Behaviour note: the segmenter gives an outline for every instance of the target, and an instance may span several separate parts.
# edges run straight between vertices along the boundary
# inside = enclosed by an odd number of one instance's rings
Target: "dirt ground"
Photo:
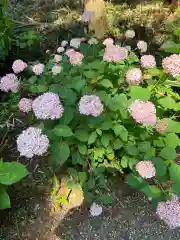
[[[97,217],[90,216],[89,211],[89,206],[83,204],[83,195],[78,191],[73,191],[70,198],[69,204],[66,205],[65,208],[55,213],[50,210],[49,197],[47,193],[38,195],[33,194],[33,197],[23,199],[19,199],[19,205],[17,204],[13,206],[11,211],[6,211],[2,213],[0,219],[1,219],[0,238],[2,240],[146,240],[180,240],[180,229],[173,230],[169,230],[167,226],[161,221],[157,217],[149,202],[142,194],[133,192],[128,186],[120,182],[115,182],[112,193],[114,200],[114,204],[107,206],[103,206],[103,213]]]

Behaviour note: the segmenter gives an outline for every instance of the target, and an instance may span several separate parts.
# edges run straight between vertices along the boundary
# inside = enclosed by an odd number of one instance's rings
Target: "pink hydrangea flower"
[[[65,54],[68,56],[69,56],[73,53],[76,52],[73,48],[69,48],[71,49],[66,50]]]
[[[64,109],[61,103],[58,95],[54,93],[48,92],[42,95],[37,97],[33,102],[32,107],[36,117],[39,119],[52,119],[50,120],[58,119],[61,117],[64,111]]]
[[[53,75],[56,75],[60,73],[62,69],[62,67],[58,65],[54,65],[56,66],[53,66],[52,71]]]
[[[98,117],[103,111],[103,106],[99,97],[95,95],[83,95],[85,96],[81,97],[79,104],[79,111],[80,113],[88,116],[90,115],[96,117]]]
[[[84,55],[82,53],[75,51],[73,53],[72,51],[69,55],[69,60],[72,65],[78,65],[82,64],[82,59],[83,61]]]
[[[128,50],[126,48],[118,46],[119,45],[109,45],[105,48],[104,57],[103,55],[103,60],[109,62],[116,62],[121,61],[127,58],[128,56]]]
[[[0,90],[6,92],[11,91],[15,93],[18,92],[20,84],[20,83],[16,75],[11,73],[10,74],[6,74],[5,76],[0,79]]]
[[[145,41],[138,41],[137,46],[137,47],[141,52],[142,53],[146,52],[147,50],[148,45],[147,44]]]
[[[114,40],[112,38],[108,38],[103,41],[103,45],[107,46],[106,47],[110,45],[113,45],[114,44]]]
[[[135,31],[133,30],[127,30],[125,33],[125,37],[128,39],[133,39],[135,36]]]
[[[19,107],[20,111],[27,113],[31,111],[32,109],[32,102],[34,102],[30,99],[28,98],[22,98],[19,103]]]
[[[150,55],[144,55],[142,56],[140,62],[141,60],[141,66],[144,68],[149,69],[147,68],[152,68],[156,67],[156,61],[154,56]]]
[[[155,106],[152,102],[146,101],[136,100],[130,105],[129,110],[129,111],[132,117],[136,122],[146,125],[152,125],[156,124],[156,110]]]
[[[39,63],[35,65],[32,67],[33,74],[34,73],[36,75],[41,75],[43,72],[45,67],[44,64]]]
[[[17,148],[20,153],[21,156],[24,156],[28,158],[31,158],[36,155],[40,156],[47,152],[49,144],[49,141],[46,135],[42,134],[42,130],[38,128],[30,127],[29,128],[23,131],[18,137],[16,141],[17,143]]]
[[[168,120],[170,119],[166,118],[164,118],[160,120],[161,121],[157,123],[156,126],[156,131],[161,134],[162,134],[167,130],[168,126]]]
[[[156,173],[156,170],[153,164],[150,160],[145,160],[147,161],[141,161],[136,164],[136,169],[141,177],[146,178],[144,179],[148,179],[154,177]]]
[[[163,69],[164,67],[165,72],[171,74],[173,77],[180,76],[180,54],[174,54],[170,55],[170,56],[163,59],[162,63]]]
[[[164,202],[159,202],[157,208],[156,212],[160,219],[164,221],[171,229],[176,229],[174,228],[180,227],[180,202],[178,198],[177,198]]]
[[[17,61],[16,59],[13,63],[12,68],[15,74],[16,73],[17,74],[24,71],[28,66],[27,63],[26,63],[23,61],[19,59]]]
[[[128,83],[134,85],[132,84],[137,85],[141,83],[143,79],[142,77],[142,73],[140,69],[138,68],[133,68],[129,70],[128,71],[126,74],[126,80]]]

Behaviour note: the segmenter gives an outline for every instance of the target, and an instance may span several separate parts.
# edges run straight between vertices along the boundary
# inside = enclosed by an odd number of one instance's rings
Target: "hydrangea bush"
[[[8,76],[7,87],[4,83],[4,78],[0,83],[0,88],[7,91],[21,89],[21,92],[30,98],[22,98],[19,104],[19,109],[26,114],[32,114],[33,120],[32,126],[22,132],[17,139],[17,148],[21,155],[30,158],[37,155],[48,154],[50,162],[58,168],[67,167],[67,171],[71,177],[72,181],[84,190],[84,195],[91,200],[98,198],[93,194],[93,189],[98,186],[105,187],[107,182],[107,177],[111,175],[123,175],[128,184],[151,198],[156,205],[160,202],[157,209],[157,214],[167,222],[168,215],[162,210],[172,208],[172,197],[180,194],[180,165],[176,160],[177,156],[176,149],[180,144],[178,136],[180,132],[180,124],[176,118],[180,109],[180,96],[166,83],[170,80],[176,85],[179,79],[179,69],[177,65],[180,54],[173,55],[163,60],[162,65],[157,67],[155,57],[145,53],[147,44],[139,43],[139,58],[131,48],[118,45],[111,39],[107,39],[102,43],[93,38],[88,41],[84,39],[77,38],[70,41],[70,45],[64,41],[57,51],[61,54],[57,62],[57,54],[45,63],[40,63],[28,67],[31,72],[31,76],[22,74],[18,81],[14,78],[10,81]],[[26,65],[19,61],[20,67],[13,63],[13,70],[17,73]],[[134,35],[131,29],[125,36],[131,39]],[[110,200],[106,198],[102,199],[106,202]]]

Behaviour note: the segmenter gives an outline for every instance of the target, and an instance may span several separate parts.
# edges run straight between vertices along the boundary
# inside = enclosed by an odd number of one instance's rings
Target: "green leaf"
[[[146,196],[151,197],[154,199],[157,199],[162,197],[162,193],[160,189],[155,186],[151,185],[147,185],[145,186],[139,190],[144,193]]]
[[[168,53],[180,53],[180,44],[176,43],[175,42],[171,40],[168,40],[164,42],[160,48],[160,50],[162,50]]]
[[[103,133],[103,135],[101,137],[101,142],[105,148],[106,147],[110,144],[109,143],[110,139],[109,134]]]
[[[129,157],[127,156],[123,156],[121,160],[120,161],[121,165],[123,168],[127,168],[128,167]]]
[[[174,133],[169,133],[164,140],[165,140],[165,142],[168,147],[175,148],[180,145],[180,140],[176,134]]]
[[[174,183],[180,184],[180,165],[176,164],[177,163],[172,163],[169,168],[170,178],[170,180],[176,182]]]
[[[113,88],[113,85],[111,81],[107,79],[103,79],[100,83],[100,85],[106,88]]]
[[[79,152],[73,152],[72,155],[72,164],[74,165],[81,164],[79,165],[84,165],[84,160],[81,156]]]
[[[70,86],[70,88],[72,88],[78,91],[79,92],[83,89],[86,84],[86,80],[81,78],[82,77],[77,77],[73,79],[73,82]]]
[[[177,156],[175,149],[174,149],[170,147],[164,147],[160,153],[160,157],[161,157],[168,160],[175,160]]]
[[[139,189],[144,186],[146,185],[146,184],[145,180],[141,177],[135,176],[135,175],[131,173],[129,174],[128,174],[126,179],[128,183],[131,187],[133,187],[137,189]]]
[[[167,167],[164,161],[165,160],[163,160],[159,157],[152,157],[151,160],[154,166],[155,166],[156,172],[156,176],[157,180],[159,177],[161,180],[161,177],[166,175],[167,169]]]
[[[9,185],[13,184],[17,182],[23,178],[28,175],[28,172],[24,165],[21,164],[17,162],[2,162],[4,163],[0,164],[0,184]]]
[[[169,119],[168,122],[168,127],[166,131],[168,132],[175,133],[180,133],[180,122],[179,122]]]
[[[98,136],[96,132],[95,131],[91,133],[89,137],[88,142],[89,145],[95,142]]]
[[[180,196],[180,190],[179,183],[176,183],[172,185],[170,189],[170,192],[178,196]]]
[[[77,182],[78,178],[78,171],[76,169],[72,168],[68,168],[67,170],[68,174],[74,178],[74,180],[76,180]]]
[[[82,185],[86,182],[88,178],[88,174],[85,172],[78,172],[78,176],[80,184]]]
[[[153,76],[160,76],[162,74],[162,70],[160,70],[156,68],[151,68],[147,70],[147,73]]]
[[[65,106],[63,115],[62,116],[59,121],[60,124],[64,124],[65,125],[70,123],[74,117],[74,108],[73,108],[66,106]]]
[[[60,125],[56,125],[53,130],[53,133],[57,136],[64,137],[68,137],[73,136],[73,133],[70,127],[66,125],[62,125],[58,124]]]
[[[5,188],[2,186],[0,186],[0,209],[6,209],[11,207],[10,200],[10,199],[7,193]]]
[[[139,152],[137,147],[132,144],[129,144],[125,146],[125,149],[128,154],[133,156],[137,156]]]
[[[176,107],[176,103],[174,99],[169,96],[166,96],[166,97],[159,99],[158,102],[163,108],[168,109],[175,109]]]
[[[95,148],[94,151],[94,159],[97,160],[98,158],[102,158],[103,157],[105,153],[105,149],[103,148]]]
[[[128,63],[130,64],[139,62],[139,59],[134,52],[131,51],[127,59]]]
[[[70,155],[70,150],[68,144],[65,142],[56,142],[51,144],[51,160],[55,163],[61,166],[62,165],[67,161]]]
[[[108,204],[112,204],[113,202],[113,198],[110,196],[106,195],[102,195],[98,197],[97,196],[96,201],[106,205]]]
[[[74,104],[75,104],[77,99],[76,93],[71,89],[67,87],[64,87],[60,86],[62,87],[58,89],[58,93],[59,93],[61,99],[63,99],[63,101],[67,104],[71,104],[69,105]]]
[[[142,100],[145,101],[149,100],[151,96],[151,94],[149,90],[150,89],[139,87],[141,86],[131,86],[130,92],[131,98],[135,100],[136,99]]]
[[[114,152],[110,152],[112,153],[108,153],[107,156],[108,160],[112,161],[115,157],[115,156]]]
[[[111,120],[109,119],[108,121],[108,119],[102,123],[100,127],[102,130],[107,130],[112,129],[113,125]]]
[[[83,129],[77,129],[74,134],[77,139],[82,142],[87,142],[89,138],[89,134],[87,130]]]
[[[86,155],[87,151],[87,149],[86,145],[80,144],[78,144],[78,148],[79,152],[83,155]]]
[[[138,143],[138,148],[140,152],[146,153],[150,151],[151,149],[151,144],[149,142],[145,141],[146,142],[142,142]]]
[[[116,151],[117,150],[123,147],[123,143],[122,142],[120,139],[116,139],[113,143],[113,147]]]
[[[121,141],[125,141],[125,143],[128,139],[128,133],[127,129],[123,126],[119,124],[116,124],[113,129],[116,136],[118,136],[123,140]]]

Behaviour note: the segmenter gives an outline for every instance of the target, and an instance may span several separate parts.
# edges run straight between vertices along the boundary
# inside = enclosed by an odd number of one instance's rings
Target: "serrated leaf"
[[[114,152],[112,152],[108,154],[107,155],[108,160],[112,161],[115,157],[115,156]]]
[[[98,158],[102,158],[103,157],[105,153],[105,149],[103,148],[95,148],[94,151],[94,159],[97,160]]]
[[[127,156],[123,156],[121,160],[120,161],[121,165],[123,168],[127,168],[128,166],[129,161],[129,157]]]
[[[51,144],[51,157],[50,159],[55,163],[61,166],[62,165],[67,161],[70,155],[70,150],[68,144],[65,142],[56,142]]]
[[[145,101],[149,100],[151,96],[151,91],[150,93],[149,89],[140,87],[141,86],[131,86],[130,91],[131,98],[135,100],[136,99],[142,100]]]
[[[113,85],[111,81],[107,79],[103,79],[102,82],[101,80],[99,84],[104,87],[107,88],[113,88]]]
[[[142,142],[138,143],[138,147],[139,151],[144,153],[149,152],[151,148],[151,144],[149,142],[145,141],[146,142]]]
[[[174,183],[180,184],[180,165],[176,164],[177,163],[172,163],[169,168],[170,178],[170,180],[176,182]]]
[[[88,142],[89,145],[95,142],[98,136],[96,132],[95,131],[91,133],[89,137]]]
[[[145,180],[141,177],[135,176],[135,175],[131,173],[129,174],[128,174],[126,179],[128,183],[131,187],[133,187],[137,189],[139,189],[144,186],[146,185],[146,184]]]
[[[60,124],[64,124],[65,125],[69,124],[72,120],[74,116],[74,108],[73,108],[66,106],[65,107],[64,112],[62,116],[59,121]]]
[[[123,147],[123,143],[120,139],[116,139],[113,143],[113,147],[116,151],[117,150]]]
[[[0,209],[3,210],[1,209],[6,209],[11,207],[10,200],[10,199],[7,192],[6,193],[6,189],[2,186],[0,186]]]
[[[170,147],[165,147],[161,150],[160,154],[160,158],[161,157],[168,160],[172,160],[176,159],[177,155],[175,149],[174,149]]]
[[[139,152],[137,147],[132,144],[129,144],[125,146],[125,149],[128,154],[133,156],[137,156]]]
[[[87,151],[87,146],[83,144],[78,144],[78,149],[79,151],[82,155],[86,155]]]
[[[162,50],[168,53],[180,53],[180,44],[176,43],[175,42],[171,40],[168,40],[164,42],[160,48],[160,50]]]
[[[158,199],[161,198],[162,194],[161,190],[157,187],[153,185],[147,185],[145,186],[139,190],[144,193],[146,196],[151,197],[154,199]]]
[[[101,125],[100,128],[103,130],[107,130],[112,129],[113,125],[111,120],[110,119],[108,120],[109,119],[105,120]]]
[[[151,68],[147,70],[147,73],[153,76],[160,76],[162,74],[162,70],[160,70],[156,68]]]
[[[53,133],[57,136],[65,137],[69,137],[74,135],[70,127],[66,125],[59,125],[61,124],[57,125],[53,128]]]
[[[82,77],[78,77],[78,78],[73,79],[73,82],[70,86],[70,88],[72,88],[78,91],[79,92],[83,89],[86,84],[86,80],[81,78]]]
[[[58,92],[61,99],[63,99],[63,101],[67,104],[71,104],[69,105],[74,104],[75,104],[77,99],[77,96],[75,92],[71,89],[67,87],[64,87],[60,86],[62,87],[58,89]]]
[[[109,134],[103,133],[101,137],[101,142],[104,147],[107,147],[109,144],[110,139]]]
[[[170,192],[178,196],[180,196],[180,190],[179,183],[176,183],[172,185],[170,189]]]
[[[174,133],[169,133],[164,140],[165,140],[165,142],[168,147],[175,148],[180,145],[180,140],[176,134]]]
[[[89,138],[89,134],[87,130],[83,129],[77,129],[74,134],[77,139],[82,142],[87,142]]]
[[[166,96],[166,97],[159,99],[158,102],[163,108],[168,109],[175,109],[176,107],[176,103],[174,99],[169,96]]]
[[[78,164],[83,165],[84,161],[84,160],[80,154],[79,152],[73,152],[72,155],[72,163],[73,165],[77,165]]]
[[[165,160],[163,160],[159,157],[155,157],[153,158],[152,156],[151,160],[154,166],[155,166],[156,172],[156,177],[157,179],[163,177],[161,176],[165,176],[167,171],[167,167],[164,161]]]
[[[127,129],[123,126],[119,124],[115,124],[114,128],[113,128],[115,135],[120,137],[122,140],[123,141],[125,141],[125,143],[128,139],[128,133]]]
[[[15,183],[22,179],[23,178],[28,175],[28,172],[24,165],[21,164],[17,162],[3,162],[0,166],[0,184],[6,185],[10,185]]]
[[[169,119],[168,122],[168,127],[166,131],[168,132],[175,133],[180,133],[180,122],[179,122]]]

